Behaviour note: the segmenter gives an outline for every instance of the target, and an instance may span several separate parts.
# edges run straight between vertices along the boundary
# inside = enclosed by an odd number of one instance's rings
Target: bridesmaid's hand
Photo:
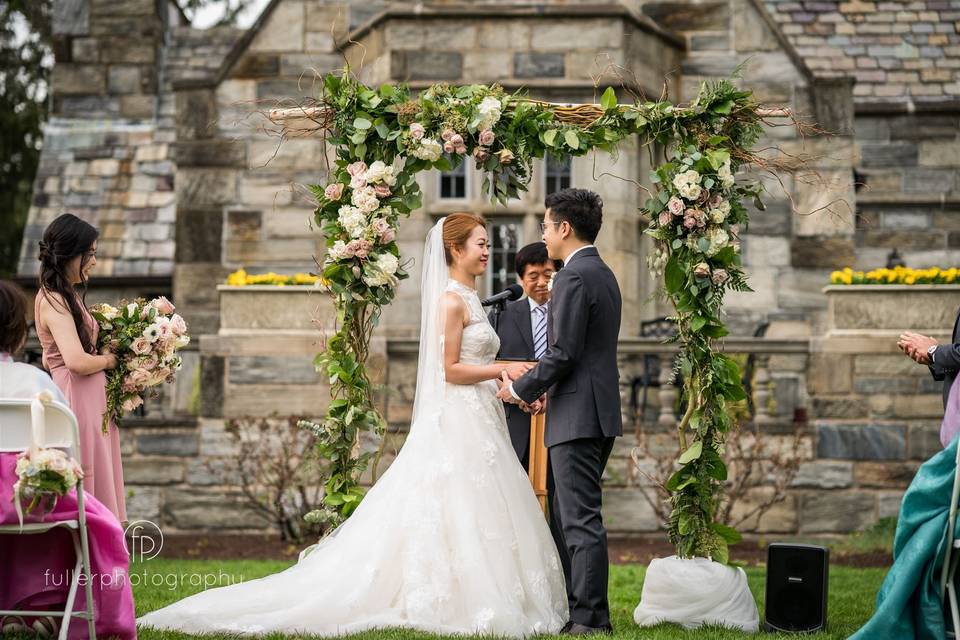
[[[106,363],[103,370],[112,370],[118,366],[118,360],[116,356],[112,353],[108,352],[102,355],[106,359]]]

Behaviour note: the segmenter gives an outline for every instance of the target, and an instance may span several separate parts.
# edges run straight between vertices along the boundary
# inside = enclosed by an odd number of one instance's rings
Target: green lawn
[[[214,576],[228,575],[235,580],[240,576],[247,580],[282,570],[290,563],[275,561],[232,561],[168,560],[156,559],[143,564],[133,564],[130,571],[139,575],[132,579],[138,616],[201,590],[203,586],[191,586],[189,576],[196,574]],[[751,637],[747,634],[714,627],[710,627],[688,632],[677,626],[664,624],[654,628],[641,629],[632,622],[632,612],[638,601],[645,569],[642,565],[613,565],[611,569],[611,586],[610,593],[615,639],[639,638],[657,640],[680,639],[701,640],[722,640]],[[886,569],[857,569],[835,566],[830,568],[829,599],[829,631],[806,637],[813,639],[846,638],[862,625],[872,613],[875,596],[885,573]],[[367,640],[426,640],[436,637],[429,634],[400,630],[386,630],[361,634],[355,637]],[[765,568],[752,567],[746,569],[751,589],[756,597],[762,615]],[[138,636],[143,640],[170,640],[191,638],[184,634],[143,630]],[[279,633],[270,638],[283,638]],[[225,635],[208,637],[230,638]],[[169,576],[187,576],[175,579]]]

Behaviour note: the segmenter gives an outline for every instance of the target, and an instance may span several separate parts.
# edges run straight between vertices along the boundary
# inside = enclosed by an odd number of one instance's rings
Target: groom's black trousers
[[[588,627],[605,628],[610,626],[608,598],[608,561],[607,536],[601,513],[602,496],[601,477],[614,444],[614,438],[583,438],[557,444],[549,448],[548,490],[550,499],[550,528],[558,549],[566,582],[571,621]]]

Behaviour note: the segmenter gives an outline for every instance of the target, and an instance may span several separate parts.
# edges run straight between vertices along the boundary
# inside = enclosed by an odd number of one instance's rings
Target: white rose
[[[713,227],[707,231],[706,236],[707,240],[711,243],[706,252],[707,255],[712,257],[728,245],[729,239],[728,233],[723,229],[719,227]]]
[[[730,205],[728,201],[722,201],[718,206],[709,210],[710,220],[717,224],[721,223],[726,219],[730,212]]]
[[[479,127],[481,130],[486,129],[491,129],[500,119],[502,112],[502,106],[500,100],[491,96],[486,96],[476,108],[481,117]]]
[[[376,261],[379,268],[385,273],[391,275],[395,274],[399,267],[399,262],[396,256],[391,253],[386,253],[379,255]]]
[[[352,202],[358,209],[364,213],[372,213],[380,206],[380,202],[376,195],[375,188],[367,186],[353,192],[352,198]]]
[[[371,164],[366,173],[365,176],[366,181],[371,183],[383,180],[386,167],[385,163],[378,160]]]
[[[717,174],[724,188],[729,188],[733,185],[735,181],[731,171],[729,161],[727,161],[719,168]]]
[[[351,237],[360,237],[366,228],[367,224],[367,220],[366,216],[361,210],[356,207],[345,205],[339,209],[338,216],[338,220],[343,227],[347,230]]]
[[[432,162],[436,161],[441,157],[443,150],[442,145],[437,141],[430,139],[423,139],[419,145],[413,149],[412,153],[415,157]]]
[[[701,188],[698,184],[688,183],[679,188],[679,192],[683,198],[691,201],[695,200],[700,196]]]
[[[334,244],[328,251],[328,257],[333,260],[338,260],[343,259],[346,255],[346,243],[341,240],[337,240]]]

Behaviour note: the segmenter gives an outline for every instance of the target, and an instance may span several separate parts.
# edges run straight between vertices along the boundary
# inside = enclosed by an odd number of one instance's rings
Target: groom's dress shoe
[[[558,633],[559,634],[564,635],[562,634],[567,634],[574,623],[571,621],[567,621]]]
[[[583,635],[606,634],[612,634],[612,627],[590,627],[576,623],[572,623],[570,627],[561,632],[565,635],[571,635],[578,636]]]

